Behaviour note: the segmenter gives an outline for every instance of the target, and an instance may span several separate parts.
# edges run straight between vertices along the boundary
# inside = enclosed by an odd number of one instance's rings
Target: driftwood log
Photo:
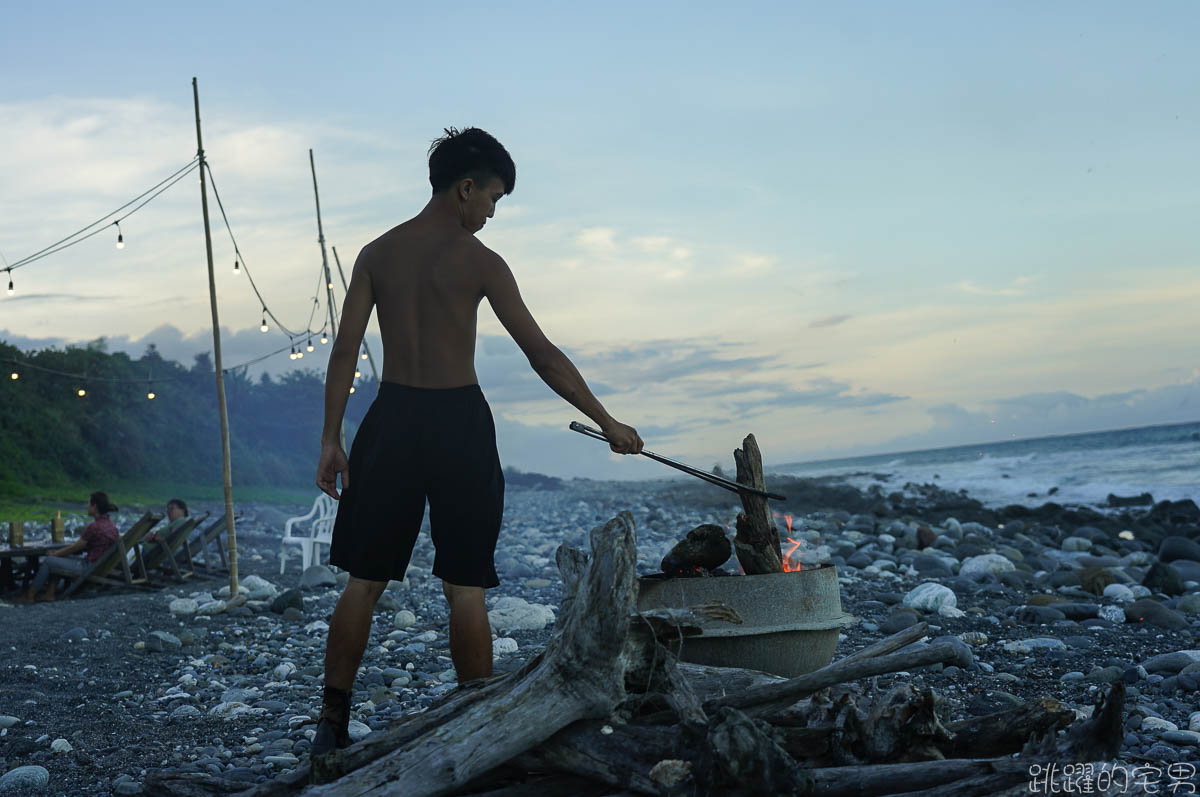
[[[771,794],[869,797],[905,793],[958,795],[989,794],[1027,782],[1030,763],[1094,761],[1113,757],[1120,743],[1124,688],[1119,682],[1100,700],[1091,718],[1056,735],[1075,715],[1052,701],[1042,701],[997,714],[946,724],[938,695],[906,680],[889,689],[854,690],[851,681],[958,660],[956,647],[936,643],[902,651],[929,630],[921,623],[814,672],[790,680],[755,672],[680,664],[673,653],[682,638],[698,633],[700,619],[740,622],[735,612],[720,604],[638,613],[633,517],[624,513],[590,534],[591,554],[562,547],[556,556],[565,586],[559,629],[543,651],[516,672],[464,685],[424,712],[408,716],[346,749],[302,765],[269,783],[246,790],[245,782],[168,770],[149,773],[143,786],[150,795],[240,794],[244,797],[295,795],[584,795],[742,795]]]
[[[782,551],[778,533],[766,497],[741,491],[739,494],[744,511],[737,515],[734,544],[738,559],[746,575],[754,575],[783,572]],[[760,449],[752,433],[744,439],[742,448],[734,450],[737,479],[739,483],[762,491],[766,491],[763,473]]]

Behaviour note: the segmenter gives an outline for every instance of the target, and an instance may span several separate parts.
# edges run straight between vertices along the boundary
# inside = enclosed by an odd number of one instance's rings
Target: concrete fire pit
[[[638,609],[645,610],[660,608],[683,609],[717,600],[733,608],[745,620],[742,625],[706,620],[701,623],[702,634],[684,639],[680,655],[682,661],[705,665],[747,668],[794,678],[830,664],[841,627],[854,623],[854,618],[842,612],[836,569],[832,564],[816,568],[781,573],[701,578],[662,578],[646,577],[639,579]]]

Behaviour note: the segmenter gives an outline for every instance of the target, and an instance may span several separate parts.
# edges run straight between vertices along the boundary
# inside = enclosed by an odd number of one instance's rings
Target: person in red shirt
[[[119,509],[110,502],[106,492],[98,491],[90,495],[86,513],[95,520],[84,528],[78,540],[67,546],[52,552],[42,559],[39,569],[22,599],[26,603],[55,600],[56,579],[51,576],[76,576],[81,574],[108,551],[118,541],[119,532],[107,515]],[[73,555],[80,552],[86,552],[82,559]],[[43,593],[36,594],[43,586],[47,587]]]

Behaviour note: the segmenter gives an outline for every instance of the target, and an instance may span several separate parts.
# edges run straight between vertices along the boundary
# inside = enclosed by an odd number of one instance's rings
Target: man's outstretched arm
[[[364,248],[356,261],[342,309],[341,324],[332,346],[328,364],[325,392],[325,413],[321,441],[321,452],[318,464],[317,485],[322,491],[336,499],[340,498],[337,488],[337,474],[342,473],[342,489],[349,486],[348,461],[341,442],[341,427],[358,357],[358,353],[374,304],[373,292]]]
[[[588,387],[585,380],[567,356],[546,338],[524,303],[512,272],[501,257],[488,251],[484,268],[484,292],[497,317],[527,357],[531,366],[547,385],[597,424],[609,439],[611,451],[626,454],[641,452],[643,444],[635,429],[612,418]]]

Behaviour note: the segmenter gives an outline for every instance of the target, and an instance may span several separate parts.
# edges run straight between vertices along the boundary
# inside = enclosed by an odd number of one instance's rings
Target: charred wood
[[[783,572],[782,555],[778,532],[765,497],[741,491],[739,494],[744,511],[737,516],[734,544],[739,562],[747,575]],[[743,447],[734,451],[738,483],[765,491],[761,454],[753,434],[744,438]]]

